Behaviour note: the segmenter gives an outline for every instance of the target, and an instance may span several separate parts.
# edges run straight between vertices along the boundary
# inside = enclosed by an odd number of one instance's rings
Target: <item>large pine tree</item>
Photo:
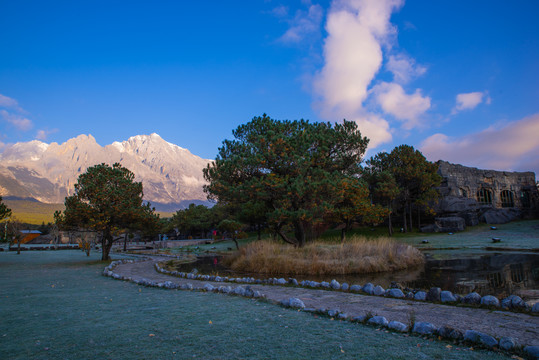
[[[65,212],[55,212],[55,219],[61,228],[76,228],[94,231],[100,233],[102,245],[102,260],[108,260],[110,250],[114,240],[114,236],[127,229],[138,229],[143,230],[151,229],[157,232],[158,217],[149,204],[143,204],[143,190],[142,183],[134,181],[134,174],[126,168],[122,167],[119,163],[115,163],[112,167],[106,164],[101,164],[88,168],[85,173],[80,175],[75,186],[75,194],[65,198]]]
[[[302,247],[306,241],[316,236],[316,228],[330,218],[335,218],[335,212],[344,213],[343,197],[348,197],[368,202],[368,197],[342,195],[343,183],[349,191],[364,191],[360,181],[360,165],[369,140],[362,136],[355,122],[345,121],[341,124],[313,123],[305,120],[285,121],[274,120],[263,114],[233,131],[234,140],[225,140],[215,161],[204,170],[204,175],[210,184],[204,187],[210,198],[226,203],[241,204],[255,203],[264,204],[259,207],[266,211],[267,222],[284,241]],[[369,211],[371,207],[356,205],[364,211]],[[290,236],[288,229],[295,235]]]

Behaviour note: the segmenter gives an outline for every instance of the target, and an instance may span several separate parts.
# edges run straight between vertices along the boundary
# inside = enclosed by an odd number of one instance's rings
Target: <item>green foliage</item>
[[[1,195],[0,197],[0,221],[2,221],[8,219],[11,215],[12,214],[11,209],[6,206],[3,202]],[[7,241],[7,224],[8,223],[4,224],[4,230],[0,236],[1,240],[3,241]]]
[[[229,219],[225,219],[220,222],[218,226],[219,230],[228,232],[233,233],[240,230],[243,226],[244,225],[239,222],[234,220]]]
[[[437,164],[427,161],[421,152],[408,145],[402,145],[395,148],[389,153],[382,152],[368,160],[365,172],[365,177],[370,185],[374,200],[386,206],[389,210],[389,226],[391,235],[391,214],[397,205],[403,214],[403,227],[405,231],[412,228],[412,206],[419,210],[423,209],[431,214],[434,210],[429,206],[439,197],[435,187],[440,184],[441,178],[437,173],[438,168]]]
[[[389,211],[382,206],[371,203],[368,185],[364,180],[360,180],[356,178],[344,178],[336,184],[338,185],[333,191],[335,199],[335,207],[331,214],[331,218],[343,224],[341,235],[341,242],[345,242],[346,234],[351,228],[353,222],[372,225],[382,222]]]
[[[274,120],[265,115],[257,117],[233,131],[234,140],[225,140],[214,163],[210,164],[204,171],[205,178],[210,184],[204,187],[209,197],[222,203],[239,206],[248,205],[261,209],[252,212],[264,211],[266,221],[284,241],[302,247],[306,241],[317,236],[316,229],[330,218],[335,218],[334,213],[341,197],[336,197],[334,193],[345,181],[352,183],[359,181],[360,165],[369,140],[362,136],[355,122],[345,121],[341,124],[313,123],[304,120],[284,121]],[[294,238],[290,237],[285,231],[289,225],[293,229]]]
[[[9,208],[3,203],[2,198],[0,195],[0,221],[10,217],[12,212],[10,208]]]
[[[106,164],[101,164],[88,168],[85,173],[80,175],[75,186],[75,194],[65,198],[65,209],[63,213],[56,211],[55,220],[60,227],[65,230],[82,228],[100,233],[102,244],[102,259],[107,260],[115,236],[125,229],[142,231],[148,235],[159,231],[159,218],[149,204],[143,204],[143,192],[142,183],[134,181],[134,174],[126,168],[122,167],[119,163],[115,163],[112,167]]]
[[[173,216],[171,222],[177,227],[180,232],[190,236],[196,236],[198,235],[202,237],[214,226],[214,215],[212,210],[203,205],[190,204],[187,209],[177,211]]]
[[[269,211],[265,203],[258,201],[249,201],[246,203],[240,205],[236,211],[236,215],[237,219],[243,223],[248,224],[256,229],[258,241],[261,239],[261,230],[267,226],[267,222],[266,215]]]
[[[239,250],[239,245],[237,241],[237,236],[239,231],[242,229],[243,225],[239,222],[235,220],[229,219],[224,219],[219,223],[218,227],[221,231],[229,233],[231,235],[232,239],[235,243],[237,249]]]

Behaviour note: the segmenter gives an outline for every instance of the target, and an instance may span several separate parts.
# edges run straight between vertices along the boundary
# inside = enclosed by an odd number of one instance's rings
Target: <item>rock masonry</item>
[[[438,216],[433,224],[423,227],[421,231],[430,232],[451,232],[462,231],[467,226],[477,225],[481,222],[489,224],[499,224],[522,218],[537,218],[539,214],[539,195],[534,172],[514,172],[487,170],[483,170],[450,163],[445,161],[438,161],[439,168],[438,173],[442,178],[442,185],[438,188],[441,198],[435,209]]]

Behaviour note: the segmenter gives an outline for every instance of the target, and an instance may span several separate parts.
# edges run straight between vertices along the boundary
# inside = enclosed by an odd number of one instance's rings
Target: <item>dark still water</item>
[[[364,285],[369,282],[388,288],[392,282],[398,282],[404,286],[413,289],[428,289],[432,287],[439,287],[443,290],[449,290],[459,294],[465,294],[475,291],[482,295],[490,294],[502,298],[512,294],[518,294],[524,290],[537,290],[535,296],[539,296],[539,254],[529,253],[483,253],[461,257],[454,254],[452,258],[446,259],[434,259],[427,253],[426,258],[426,264],[421,268],[391,273],[381,273],[357,275],[334,275],[322,276],[298,275],[292,276],[299,280],[330,281],[334,278],[341,283],[356,284]],[[235,272],[221,265],[221,258],[212,256],[204,256],[198,258],[195,263],[181,265],[177,270],[189,272],[194,268],[204,274],[217,274],[221,276],[236,277],[253,277],[259,279],[274,277],[288,277],[284,275],[274,275],[242,273]]]

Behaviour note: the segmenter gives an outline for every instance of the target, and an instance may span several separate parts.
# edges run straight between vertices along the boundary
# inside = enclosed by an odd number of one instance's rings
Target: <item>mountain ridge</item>
[[[85,172],[87,168],[100,163],[112,164],[118,162],[135,173],[135,180],[143,183],[144,199],[167,209],[167,211],[183,208],[191,202],[209,204],[202,189],[205,182],[202,171],[212,160],[202,158],[193,154],[189,150],[166,141],[156,133],[148,135],[136,135],[122,142],[116,141],[109,145],[101,146],[91,134],[82,134],[61,144],[54,142],[49,144],[36,140],[6,146],[0,154],[0,195],[35,199],[44,203],[63,203],[65,196],[72,195],[79,175]]]

